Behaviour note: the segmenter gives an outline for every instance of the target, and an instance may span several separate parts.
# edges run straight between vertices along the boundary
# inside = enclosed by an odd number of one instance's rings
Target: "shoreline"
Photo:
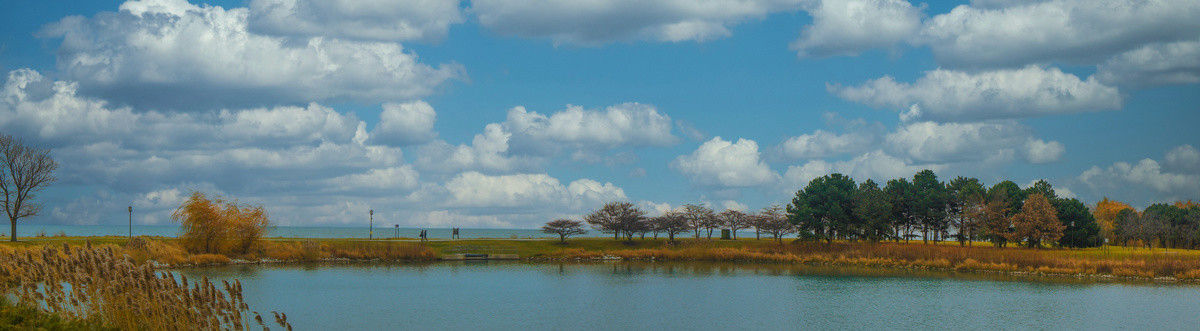
[[[995,248],[978,244],[961,248],[957,242],[923,243],[892,243],[836,242],[832,244],[744,239],[728,240],[687,238],[670,245],[665,239],[643,239],[629,243],[608,238],[575,238],[559,245],[558,239],[496,238],[430,240],[402,239],[265,238],[256,245],[254,251],[243,255],[191,254],[180,248],[175,238],[155,237],[136,237],[132,240],[122,237],[47,237],[1,245],[5,250],[52,245],[112,245],[137,262],[165,270],[240,265],[272,265],[310,263],[446,262],[438,258],[450,250],[465,246],[517,251],[519,262],[696,262],[716,262],[736,264],[761,264],[821,267],[857,267],[884,270],[913,270],[1019,276],[1195,284],[1200,282],[1200,250],[1153,250],[1118,247],[1079,249],[1051,249]]]

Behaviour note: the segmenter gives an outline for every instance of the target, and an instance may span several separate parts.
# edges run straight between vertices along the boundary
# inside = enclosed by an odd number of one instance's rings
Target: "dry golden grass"
[[[794,263],[953,270],[1056,275],[1102,275],[1137,278],[1173,277],[1180,280],[1200,280],[1200,259],[1191,253],[1159,254],[1124,253],[1108,255],[1092,254],[1075,254],[1068,250],[1047,250],[936,245],[881,243],[811,243],[777,244],[737,247],[721,247],[712,242],[695,241],[673,246],[665,245],[654,248],[613,249],[603,250],[566,249],[545,253],[535,257],[541,259],[602,259],[606,257],[634,260],[661,260]]]
[[[113,245],[93,246],[89,243],[83,246],[53,245],[24,248],[6,248],[0,251],[0,294],[15,297],[18,305],[35,308],[70,319],[81,319],[116,328],[129,330],[228,329],[244,330],[251,327],[249,307],[243,300],[241,282],[214,284],[205,277],[191,283],[183,275],[177,282],[172,272],[158,273],[149,264],[135,264],[133,260],[121,253],[122,249]],[[285,318],[277,318],[278,325],[286,329],[291,329]],[[257,328],[267,326],[258,319]]]

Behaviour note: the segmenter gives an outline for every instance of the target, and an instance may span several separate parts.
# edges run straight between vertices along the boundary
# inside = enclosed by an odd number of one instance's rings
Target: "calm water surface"
[[[1200,285],[1128,283],[986,276],[982,275],[795,266],[694,263],[627,263],[561,264],[510,262],[399,264],[328,264],[225,267],[181,270],[192,279],[204,275],[214,279],[241,278],[251,309],[285,311],[293,325],[308,330],[351,329],[800,329],[1112,329],[1195,330],[1200,327]]]

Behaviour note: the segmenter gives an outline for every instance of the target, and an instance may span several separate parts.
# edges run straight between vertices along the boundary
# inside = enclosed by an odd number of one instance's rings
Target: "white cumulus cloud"
[[[476,17],[481,25],[502,35],[539,38],[548,38],[557,44],[597,45],[611,42],[640,40],[674,42],[687,41],[707,41],[731,35],[730,28],[744,21],[764,18],[770,13],[797,9],[802,0],[739,0],[693,1],[673,0],[659,1],[613,0],[579,1],[571,0],[476,0],[471,2],[470,12]]]
[[[739,139],[735,142],[727,141],[718,136],[700,145],[692,154],[678,156],[672,164],[673,168],[690,177],[693,183],[701,186],[730,188],[739,187],[754,187],[773,183],[779,178],[761,158],[757,143],[748,139]]]
[[[942,121],[963,121],[991,119],[1019,118],[1118,109],[1123,105],[1123,99],[1117,88],[1103,85],[1093,77],[1084,80],[1055,68],[1045,68],[1037,66],[1029,66],[1019,69],[1005,69],[975,73],[942,69],[929,71],[914,83],[897,82],[890,76],[872,80],[858,86],[829,85],[828,90],[843,99],[879,108],[905,109],[915,104],[920,106],[919,118]]]
[[[436,120],[436,113],[431,105],[423,101],[415,101],[401,104],[391,103],[383,103],[379,124],[370,132],[370,138],[372,142],[395,146],[405,146],[424,143],[436,138],[437,133],[433,131]]]
[[[423,40],[436,41],[444,38],[451,24],[463,23],[464,17],[459,8],[459,0],[381,1],[269,0],[253,0],[248,2],[250,27],[251,31],[275,35],[307,37],[324,36],[340,38],[391,41]]]
[[[216,107],[254,106],[282,102],[304,102],[326,100],[384,101],[413,99],[433,93],[446,81],[465,77],[463,66],[454,63],[442,64],[436,67],[420,63],[414,53],[408,52],[398,43],[358,41],[318,36],[296,41],[248,32],[249,9],[190,4],[183,0],[132,0],[121,5],[119,13],[103,12],[91,18],[71,16],[49,25],[40,34],[45,37],[63,38],[57,50],[58,66],[67,77],[79,82],[82,91],[143,108],[200,109]]]
[[[917,7],[904,0],[824,0],[812,5],[808,5],[806,9],[813,18],[813,23],[803,28],[800,38],[789,45],[791,49],[797,51],[800,57],[824,57],[842,55],[854,56],[868,49],[890,47],[913,38],[921,28],[922,7]]]

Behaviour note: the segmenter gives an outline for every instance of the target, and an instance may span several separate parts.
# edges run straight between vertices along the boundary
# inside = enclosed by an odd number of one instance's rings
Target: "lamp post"
[[[373,239],[373,210],[370,210],[369,213],[370,217],[369,224],[369,239]]]
[[[133,238],[132,237],[132,206],[130,206],[128,207],[129,217],[129,239]]]

